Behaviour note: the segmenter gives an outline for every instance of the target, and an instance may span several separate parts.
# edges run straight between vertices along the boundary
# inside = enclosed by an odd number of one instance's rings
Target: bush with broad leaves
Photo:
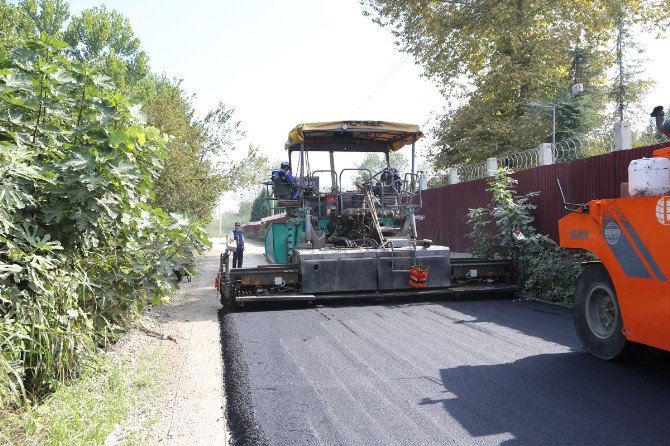
[[[469,222],[473,228],[469,235],[473,242],[473,255],[499,259],[504,258],[516,260],[517,271],[523,292],[528,296],[552,302],[571,304],[577,279],[582,270],[581,257],[561,248],[548,236],[539,234],[532,225],[534,218],[531,213],[537,207],[529,201],[540,193],[534,192],[520,196],[514,191],[517,181],[509,175],[513,172],[505,168],[500,168],[490,180],[488,190],[492,195],[491,203],[487,207],[472,209],[468,212]],[[525,240],[517,241],[512,235],[516,229],[524,234]]]
[[[167,153],[167,137],[146,124],[141,108],[120,94],[108,78],[69,56],[66,44],[44,36],[0,57],[0,406],[39,397],[80,372],[97,348],[104,345],[148,302],[161,302],[175,285],[172,267],[177,263],[190,263],[195,252],[204,250],[209,242],[197,223],[177,214],[171,215],[151,206],[153,182]]]

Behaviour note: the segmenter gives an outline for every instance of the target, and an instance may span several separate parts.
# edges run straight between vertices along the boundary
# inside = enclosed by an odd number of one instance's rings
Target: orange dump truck
[[[565,248],[583,249],[595,255],[600,262],[589,262],[578,280],[574,301],[574,316],[577,333],[586,349],[595,356],[604,359],[613,359],[622,353],[630,341],[670,351],[670,147],[653,152],[654,158],[633,161],[629,169],[629,192],[631,196],[627,198],[594,200],[582,205],[565,205],[573,212],[559,221],[560,245]]]

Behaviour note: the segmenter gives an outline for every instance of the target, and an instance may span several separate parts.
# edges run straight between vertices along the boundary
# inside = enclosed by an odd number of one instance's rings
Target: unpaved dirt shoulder
[[[136,430],[139,426],[144,445],[227,445],[229,439],[224,416],[225,400],[222,387],[222,368],[220,334],[218,315],[220,306],[214,287],[214,281],[218,267],[220,254],[224,248],[219,238],[213,238],[213,249],[197,260],[197,273],[190,283],[185,281],[168,305],[159,307],[150,312],[138,325],[139,329],[132,331],[121,341],[116,349],[119,355],[137,357],[149,354],[161,363],[158,390],[145,407],[137,411],[131,418],[120,424],[108,438],[107,444],[123,444],[124,432]]]
[[[165,349],[165,371],[162,384],[163,390],[159,405],[160,417],[153,429],[152,440],[157,444],[168,443],[172,445],[215,445],[228,444],[224,416],[224,400],[222,388],[222,367],[219,323],[218,319],[219,303],[213,286],[222,247],[219,239],[213,239],[213,249],[197,261],[197,273],[190,283],[184,283],[179,292],[174,296],[170,305],[162,310],[166,319],[162,332],[175,336],[177,343],[169,342]]]

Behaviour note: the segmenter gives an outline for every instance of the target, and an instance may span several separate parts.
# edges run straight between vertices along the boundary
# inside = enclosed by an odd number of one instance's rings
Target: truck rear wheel
[[[614,286],[605,268],[601,265],[589,265],[578,278],[574,301],[574,319],[577,333],[586,350],[596,357],[607,360],[614,359],[622,354],[627,344],[627,340],[623,332],[623,323]]]

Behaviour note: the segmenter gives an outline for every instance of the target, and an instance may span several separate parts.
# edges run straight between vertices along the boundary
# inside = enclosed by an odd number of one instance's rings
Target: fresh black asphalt
[[[273,306],[237,313],[221,313],[222,339],[225,366],[228,419],[235,444],[308,445],[408,445],[454,444],[585,445],[641,445],[670,444],[670,362],[667,354],[617,362],[599,361],[583,351],[574,331],[570,310],[534,302],[471,299],[465,300],[396,301],[384,303]]]

